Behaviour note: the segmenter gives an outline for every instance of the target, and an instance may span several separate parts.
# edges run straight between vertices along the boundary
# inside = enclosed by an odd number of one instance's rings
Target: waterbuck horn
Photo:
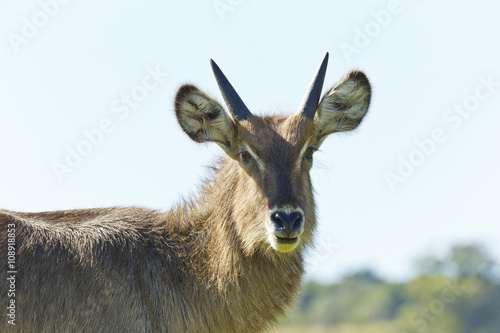
[[[211,58],[211,66],[215,76],[217,83],[222,94],[226,104],[231,112],[233,118],[236,122],[240,121],[245,120],[253,116],[249,110],[231,85],[226,77],[215,62]]]
[[[321,64],[311,82],[299,108],[298,112],[303,113],[307,119],[313,120],[319,101],[321,94],[326,72],[329,54],[327,52]]]

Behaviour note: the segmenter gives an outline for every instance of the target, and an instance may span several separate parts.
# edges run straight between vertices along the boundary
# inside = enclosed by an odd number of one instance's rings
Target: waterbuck
[[[210,62],[231,117],[218,102],[191,84],[180,87],[175,100],[175,111],[179,124],[187,135],[196,142],[216,142],[227,155],[211,168],[211,174],[203,183],[198,195],[166,212],[131,207],[28,213],[0,210],[0,240],[2,267],[0,274],[1,320],[0,331],[42,332],[261,332],[269,330],[293,302],[301,286],[304,249],[311,244],[316,222],[314,198],[309,173],[313,163],[313,155],[328,135],[335,132],[350,131],[360,124],[369,107],[371,92],[369,81],[361,71],[350,72],[320,99],[328,58],[326,54],[297,113],[289,116],[254,116],[245,105],[215,62]]]

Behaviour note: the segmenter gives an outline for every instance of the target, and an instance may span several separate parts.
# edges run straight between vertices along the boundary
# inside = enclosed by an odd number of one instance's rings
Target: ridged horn
[[[314,119],[315,114],[321,95],[323,84],[325,77],[328,61],[329,53],[327,52],[323,60],[311,82],[298,110],[299,113],[303,113],[306,118],[312,120]]]
[[[215,76],[216,80],[225,102],[235,121],[240,121],[245,120],[253,116],[242,100],[231,85],[226,77],[215,62],[211,59],[210,61],[213,72]]]

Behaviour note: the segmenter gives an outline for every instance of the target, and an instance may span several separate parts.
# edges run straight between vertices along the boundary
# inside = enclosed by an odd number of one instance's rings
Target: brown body
[[[300,113],[287,117],[252,117],[240,121],[231,119],[220,105],[193,86],[183,86],[176,97],[176,112],[181,127],[196,142],[217,142],[228,155],[215,166],[196,197],[165,213],[137,208],[112,208],[39,213],[20,213],[0,210],[0,246],[2,265],[8,262],[9,237],[15,236],[15,293],[13,297],[6,281],[11,275],[6,268],[0,269],[1,332],[262,332],[270,328],[293,302],[299,291],[303,272],[303,250],[311,241],[316,222],[314,202],[309,172],[312,165],[312,154],[328,134],[352,129],[357,126],[366,112],[369,102],[369,84],[363,74],[355,71],[327,93],[318,107],[316,119],[309,119]],[[8,323],[6,306],[15,299],[15,326]],[[291,226],[286,225],[288,217],[294,217]]]

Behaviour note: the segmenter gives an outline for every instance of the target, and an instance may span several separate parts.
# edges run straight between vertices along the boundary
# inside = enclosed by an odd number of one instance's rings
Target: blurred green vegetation
[[[392,283],[384,281],[370,270],[363,270],[344,277],[339,283],[324,285],[312,282],[305,285],[302,298],[275,332],[300,333],[410,333],[500,333],[500,280],[494,273],[495,263],[480,245],[453,246],[447,255],[441,258],[426,256],[416,261],[418,276],[404,283]]]

